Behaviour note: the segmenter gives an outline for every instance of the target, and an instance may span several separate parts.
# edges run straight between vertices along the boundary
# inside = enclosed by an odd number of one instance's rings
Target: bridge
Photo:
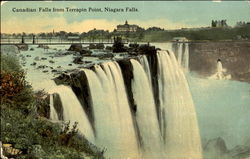
[[[11,38],[13,37],[5,38],[1,37],[0,45],[18,45],[22,44],[35,45],[61,45],[80,44],[87,44],[85,45],[94,44],[110,44],[110,45],[114,43],[114,40],[112,39],[95,39],[89,40],[81,38],[73,39],[75,38],[61,38],[55,37],[51,38],[37,37],[25,37]],[[128,40],[123,40],[124,45],[125,44],[128,44]]]

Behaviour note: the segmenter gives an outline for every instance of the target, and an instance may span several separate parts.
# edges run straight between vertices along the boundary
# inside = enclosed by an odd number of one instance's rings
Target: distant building
[[[226,24],[226,20],[214,20],[216,21],[212,20],[211,25],[213,27],[228,27],[227,22]]]
[[[117,25],[117,27],[116,31],[119,32],[136,32],[140,27],[137,25],[132,25],[128,24],[128,23],[126,20],[124,25]]]

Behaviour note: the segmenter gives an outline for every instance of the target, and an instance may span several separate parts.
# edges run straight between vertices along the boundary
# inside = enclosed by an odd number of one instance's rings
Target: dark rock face
[[[250,42],[248,41],[234,42],[230,41],[228,42],[191,42],[189,46],[189,63],[190,71],[193,71],[197,73],[201,76],[207,77],[215,73],[216,72],[216,68],[217,60],[220,59],[223,66],[227,71],[227,73],[231,74],[233,80],[237,80],[241,81],[250,82]]]
[[[130,103],[130,106],[133,114],[137,113],[136,112],[137,107],[135,103],[133,98],[132,87],[131,82],[133,78],[133,69],[132,65],[129,60],[129,59],[127,60],[122,60],[118,61],[119,64],[122,71],[123,76],[127,92]]]
[[[70,49],[69,47],[68,51],[73,51],[79,53],[81,55],[91,55],[92,52],[89,50],[84,49],[82,46],[82,44],[71,44]],[[63,53],[60,55],[65,55],[72,54],[72,52],[66,52],[68,53]],[[58,55],[60,56],[59,53]],[[74,52],[73,54],[75,54]]]
[[[115,56],[111,53],[106,53],[108,54],[104,54],[99,56],[98,55],[99,59],[104,59],[113,58]]]
[[[70,84],[69,84],[76,95],[83,108],[88,116],[88,118],[91,123],[92,127],[95,133],[94,120],[94,116],[93,109],[91,106],[92,101],[91,100],[91,95],[90,93],[88,81],[86,76],[84,72],[85,71],[79,71],[81,72],[72,73],[70,76]]]
[[[62,104],[61,99],[58,93],[53,93],[53,99],[54,107],[57,113],[58,117],[59,120],[63,120],[64,119],[63,114],[63,110],[64,112]]]
[[[78,64],[83,64],[82,57],[75,57],[73,61],[73,63]]]
[[[129,44],[129,47],[132,48],[137,49],[139,46],[140,45],[136,43],[133,43]]]
[[[121,69],[125,85],[126,91],[128,96],[128,100],[129,102],[130,108],[132,115],[133,124],[136,131],[137,140],[138,140],[141,147],[143,147],[142,137],[141,139],[141,137],[139,128],[137,124],[136,119],[137,105],[135,103],[132,90],[132,81],[134,77],[133,74],[133,67],[130,61],[130,59],[125,59],[127,60],[122,60],[118,61],[118,63]]]
[[[124,46],[123,41],[122,43],[122,38],[120,37],[116,37],[115,39],[114,37],[114,42],[113,47],[112,45],[113,51],[114,53],[125,52],[127,51]]]
[[[92,53],[92,51],[83,49],[83,50],[80,51],[80,55],[91,55]]]
[[[58,85],[63,84],[67,85],[71,85],[71,79],[70,75],[63,73],[58,76],[59,77],[54,78],[55,83]]]
[[[157,50],[156,50],[155,46],[150,46],[149,44],[147,45],[140,45],[138,48],[138,53],[141,54],[156,54]]]
[[[69,47],[68,51],[72,51],[81,52],[83,49],[82,44],[71,44],[70,49]]]
[[[157,113],[158,121],[160,121],[160,113],[159,102],[160,104],[159,96],[158,79],[158,70],[157,66],[158,66],[157,58],[156,54],[149,54],[147,57],[149,64],[149,66],[151,74],[152,79],[153,93],[156,105],[156,109]]]

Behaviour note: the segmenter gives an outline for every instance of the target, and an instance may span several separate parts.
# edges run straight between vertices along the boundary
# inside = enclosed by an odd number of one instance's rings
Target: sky
[[[42,1],[35,1],[31,2],[25,1],[20,2],[16,1],[11,1],[1,4],[1,33],[20,33],[24,32],[29,33],[52,32],[53,31],[82,32],[86,32],[94,28],[112,31],[115,29],[118,24],[123,24],[127,19],[129,24],[136,24],[144,28],[146,28],[154,26],[166,29],[174,29],[198,27],[205,27],[210,26],[212,20],[219,20],[226,19],[228,24],[231,26],[235,25],[237,21],[246,21],[250,22],[250,1],[185,1],[116,1],[72,1],[48,1],[50,2]],[[67,8],[65,7],[74,8],[102,8],[103,11],[105,7],[114,8],[136,8],[139,12],[119,12],[115,13],[111,12],[84,12],[80,13],[76,12],[38,12],[39,7],[44,8]],[[37,12],[13,12],[13,8],[33,8],[37,9]]]

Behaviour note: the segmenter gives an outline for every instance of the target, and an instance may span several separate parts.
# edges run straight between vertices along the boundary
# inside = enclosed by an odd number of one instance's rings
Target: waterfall
[[[177,43],[177,54],[178,52],[177,59],[178,63],[182,66],[182,62],[183,50],[183,43]]]
[[[176,46],[177,44],[176,53],[177,53],[176,56],[178,62],[181,67],[182,65],[183,70],[188,72],[189,70],[189,44],[187,43],[177,43]]]
[[[150,84],[150,87],[152,87],[152,84],[151,86],[152,82],[151,73],[148,61],[146,55],[142,55],[140,59],[139,57],[139,60],[140,62],[143,67],[143,68],[145,71]]]
[[[216,73],[209,77],[211,79],[223,80],[227,79],[231,79],[231,74],[227,73],[226,69],[223,68],[222,63],[220,59],[218,59],[217,62],[216,69]]]
[[[218,61],[217,64],[217,76],[220,81],[223,77],[223,69],[221,61]]]
[[[142,143],[143,155],[143,159],[159,158],[159,159],[163,157],[162,150],[162,141],[156,112],[156,108],[150,82],[149,81],[148,77],[145,71],[148,71],[148,69],[144,70],[142,66],[138,61],[131,59],[131,63],[133,67],[133,73],[134,77],[132,81],[132,88],[134,100],[137,107],[136,115],[136,119],[140,132]]]
[[[217,65],[217,72],[222,73],[223,71],[223,69],[222,64],[220,60],[218,60]]]
[[[135,159],[139,159],[139,153],[137,140],[135,130],[133,125],[132,116],[130,110],[128,98],[126,92],[124,83],[121,71],[119,65],[115,62],[108,62],[98,66],[94,66],[94,71],[86,69],[84,69],[85,74],[86,74],[90,90],[92,105],[94,112],[95,127],[97,135],[96,138],[96,144],[99,146],[108,148],[106,153],[107,157],[111,157],[117,159],[128,158]]]
[[[50,94],[49,96],[50,102],[49,106],[50,104],[50,119],[53,121],[57,121],[58,120],[58,116],[54,107],[53,94]]]
[[[94,136],[94,134],[91,126],[86,114],[83,109],[81,105],[76,96],[70,87],[62,85],[58,85],[60,86],[55,87],[53,91],[56,93],[58,93],[61,98],[61,100],[64,112],[63,114],[65,122],[66,121],[70,121],[72,126],[75,123],[73,122],[78,122],[78,127],[77,127],[82,134],[90,141],[93,142],[95,141]]]
[[[174,54],[171,52],[162,51],[157,53],[158,65],[159,72],[158,76],[159,88],[159,94],[161,114],[162,125],[162,131],[165,143],[166,157],[169,159],[201,159],[202,157],[200,137],[197,122],[195,108],[192,99],[191,94],[189,90],[188,85],[183,72],[180,68],[178,63],[175,58]]]
[[[183,62],[182,67],[183,65],[184,70],[188,72],[189,70],[189,44],[187,43],[183,44],[185,45],[185,48],[183,58]]]
[[[134,159],[202,159],[202,154],[200,138],[195,109],[189,87],[181,66],[188,68],[188,43],[184,44],[178,44],[179,48],[178,51],[179,58],[174,56],[173,51],[159,51],[155,54],[150,56],[142,55],[138,60],[132,59],[118,63],[114,61],[95,65],[89,69],[82,69],[80,76],[84,76],[84,80],[80,81],[85,83],[83,88],[88,87],[88,96],[80,97],[88,101],[88,105],[93,111],[93,120],[91,125],[83,109],[84,105],[81,105],[71,88],[66,86],[56,86],[54,92],[58,93],[62,100],[64,120],[73,122],[75,121],[80,122],[78,126],[81,132],[91,141],[99,147],[106,149],[105,158],[123,159],[127,158]],[[51,117],[56,118],[53,114],[53,110],[51,109]],[[54,101],[50,99],[51,108]],[[96,131],[94,135],[92,128]],[[185,46],[184,53],[182,47]]]

